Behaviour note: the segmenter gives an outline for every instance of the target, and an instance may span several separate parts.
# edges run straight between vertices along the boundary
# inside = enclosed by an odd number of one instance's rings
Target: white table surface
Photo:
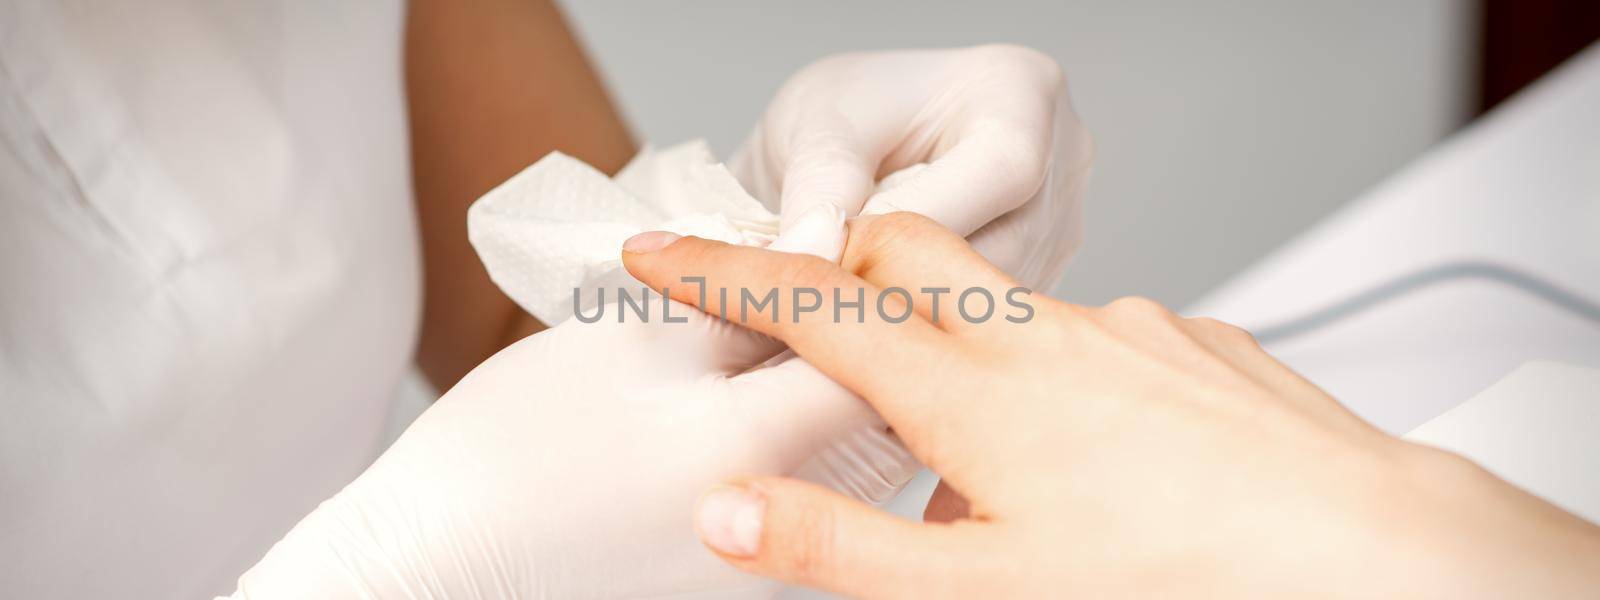
[[[1538,361],[1526,364],[1470,400],[1406,434],[1407,439],[1453,450],[1471,459],[1497,475],[1585,519],[1600,523],[1600,434],[1600,369]]]
[[[1596,46],[1391,177],[1384,183],[1183,311],[1187,314],[1212,316],[1256,331],[1317,309],[1397,276],[1451,261],[1485,261],[1533,274],[1593,303],[1600,303],[1600,46]],[[1280,341],[1263,341],[1267,349],[1381,428],[1400,434],[1455,406],[1529,361],[1542,359],[1600,367],[1600,325],[1518,288],[1483,278],[1463,278],[1422,287],[1322,328]]]

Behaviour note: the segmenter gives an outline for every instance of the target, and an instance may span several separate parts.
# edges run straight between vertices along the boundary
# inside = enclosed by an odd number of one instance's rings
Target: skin
[[[472,368],[509,343],[545,328],[495,288],[469,243],[465,226],[467,207],[486,192],[551,151],[558,150],[578,158],[609,174],[617,171],[637,148],[595,71],[555,5],[547,0],[414,0],[409,3],[405,40],[405,73],[410,122],[413,174],[424,267],[424,305],[417,363],[438,390],[448,389]]]
[[[866,323],[833,323],[829,311],[751,319],[747,326],[777,338],[874,406],[915,455],[967,499],[965,509],[943,514],[950,522],[909,523],[806,482],[770,477],[732,481],[708,491],[696,506],[696,526],[707,546],[738,569],[856,597],[1439,597],[1590,597],[1600,586],[1600,529],[1498,479],[1460,456],[1396,439],[1361,421],[1328,395],[1266,354],[1245,331],[1207,318],[1181,318],[1151,301],[1130,297],[1102,307],[1078,306],[1035,295],[1026,298],[1037,314],[1024,325],[998,319],[968,324],[943,302],[937,324],[926,302],[913,302],[916,317],[894,325],[867,311]],[[709,287],[779,289],[782,298],[794,287],[865,288],[870,299],[885,287],[986,287],[999,298],[1017,283],[978,255],[958,236],[919,216],[897,213],[853,220],[842,263],[659,233],[641,235],[623,250],[628,271],[658,290],[686,276],[705,276]],[[699,295],[681,285],[671,288],[674,299],[694,305]],[[718,294],[709,293],[703,310],[716,314]]]

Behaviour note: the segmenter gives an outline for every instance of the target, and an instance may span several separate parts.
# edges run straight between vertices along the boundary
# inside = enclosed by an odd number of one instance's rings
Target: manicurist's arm
[[[595,71],[555,5],[548,0],[414,0],[410,3],[405,42],[405,63],[414,178],[424,260],[424,315],[417,361],[437,389],[448,389],[474,366],[514,340],[544,328],[494,287],[466,238],[466,209],[479,196],[552,150],[560,150],[609,172],[619,169],[634,152],[635,145]]]

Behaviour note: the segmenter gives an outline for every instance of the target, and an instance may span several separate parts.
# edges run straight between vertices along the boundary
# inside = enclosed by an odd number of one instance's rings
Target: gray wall
[[[1070,78],[1076,106],[1098,141],[1098,163],[1087,201],[1087,242],[1057,294],[1081,302],[1101,302],[1121,295],[1143,294],[1176,306],[1193,299],[1373,184],[1457,126],[1467,113],[1474,43],[1472,3],[1450,0],[1327,2],[1242,1],[1205,3],[1172,1],[806,2],[583,0],[565,4],[640,137],[660,145],[705,136],[724,155],[737,146],[783,78],[816,57],[845,50],[962,45],[1003,40],[1033,46],[1058,58]]]

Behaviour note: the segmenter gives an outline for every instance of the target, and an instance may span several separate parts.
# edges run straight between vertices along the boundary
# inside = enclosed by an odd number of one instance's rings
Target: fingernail
[[[623,251],[634,253],[647,253],[660,250],[683,236],[667,231],[647,231],[633,236],[627,239],[623,246]]]
[[[696,528],[703,542],[722,553],[742,557],[754,556],[758,552],[766,503],[763,497],[745,488],[723,485],[708,490],[698,501],[695,511]]]

